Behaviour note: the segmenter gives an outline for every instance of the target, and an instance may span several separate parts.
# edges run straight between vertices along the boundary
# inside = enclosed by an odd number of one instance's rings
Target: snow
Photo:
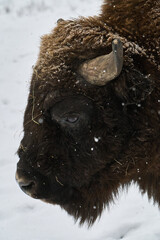
[[[100,137],[96,138],[98,137],[94,137],[94,141],[97,143],[98,141],[99,143]]]
[[[55,26],[57,19],[62,18],[66,19],[76,17],[80,15],[87,16],[96,14],[100,11],[100,7],[102,0],[40,0],[0,0],[0,80],[0,240],[63,240],[69,239],[80,240],[116,240],[120,239],[129,240],[133,240],[137,239],[144,240],[160,240],[160,213],[157,206],[153,206],[152,202],[148,202],[146,195],[141,196],[136,186],[131,186],[128,191],[123,191],[120,195],[119,199],[115,200],[115,205],[110,206],[110,210],[105,210],[100,220],[96,222],[92,228],[88,229],[86,225],[79,227],[78,223],[75,224],[73,218],[58,206],[53,206],[31,198],[24,194],[19,188],[15,180],[15,176],[16,164],[18,160],[16,153],[20,140],[23,135],[22,127],[24,110],[26,105],[30,78],[32,73],[32,67],[35,63],[37,58],[40,41],[40,36],[49,32]]]

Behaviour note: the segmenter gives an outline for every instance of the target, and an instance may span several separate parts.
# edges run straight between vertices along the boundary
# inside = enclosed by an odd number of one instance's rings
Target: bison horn
[[[91,60],[87,61],[80,65],[79,72],[85,79],[85,80],[95,85],[102,86],[106,84],[108,82],[116,78],[121,72],[123,65],[123,46],[120,40],[118,39],[114,39],[112,43],[112,51],[111,53],[106,55],[100,56]]]

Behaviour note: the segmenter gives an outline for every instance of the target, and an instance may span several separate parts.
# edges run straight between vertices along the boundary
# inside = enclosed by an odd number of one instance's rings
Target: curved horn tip
[[[123,45],[120,39],[116,38],[118,39],[114,39],[112,42],[112,48],[113,52],[116,52],[118,50],[123,51]]]
[[[120,40],[118,39],[114,39],[113,42],[113,44],[117,45]]]

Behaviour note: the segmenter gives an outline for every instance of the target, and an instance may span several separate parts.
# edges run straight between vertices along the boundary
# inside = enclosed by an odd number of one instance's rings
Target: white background
[[[126,240],[160,240],[160,213],[157,206],[153,206],[152,202],[148,203],[146,195],[142,197],[135,186],[130,187],[128,192],[120,193],[119,199],[115,200],[115,205],[110,207],[110,211],[106,210],[103,214],[101,219],[89,230],[87,226],[79,227],[78,223],[75,224],[73,218],[58,206],[53,206],[30,198],[19,189],[15,181],[15,171],[18,158],[15,154],[23,134],[22,124],[23,120],[23,115],[27,99],[29,84],[32,72],[32,66],[36,62],[40,41],[40,36],[50,32],[55,25],[57,19],[62,18],[66,19],[81,16],[95,15],[100,12],[101,0],[24,0],[0,0],[0,240],[64,240],[68,239],[72,240],[117,240],[121,239]]]

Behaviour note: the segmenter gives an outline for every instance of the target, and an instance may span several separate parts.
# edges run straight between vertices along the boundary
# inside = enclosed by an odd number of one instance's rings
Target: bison
[[[103,209],[111,203],[121,187],[129,186],[131,182],[138,184],[141,193],[147,193],[150,198],[160,205],[160,69],[160,0],[105,0],[100,15],[94,17],[80,18],[73,20],[58,20],[57,25],[51,33],[42,37],[40,52],[36,65],[34,66],[27,106],[24,115],[24,136],[18,149],[19,161],[17,165],[16,179],[21,189],[30,196],[48,203],[59,205],[82,223],[86,222],[91,226],[99,215],[101,215]]]

